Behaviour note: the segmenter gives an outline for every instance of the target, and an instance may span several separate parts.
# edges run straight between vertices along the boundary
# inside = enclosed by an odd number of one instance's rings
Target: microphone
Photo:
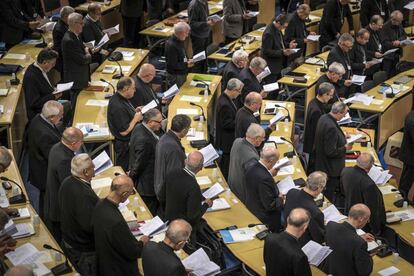
[[[17,204],[26,203],[26,197],[21,186],[16,182],[15,181],[8,178],[4,176],[2,176],[1,175],[0,180],[4,181],[8,181],[11,182],[17,186],[20,190],[20,194],[13,196],[9,198],[9,203],[12,204]]]
[[[122,67],[118,61],[116,60],[114,60],[117,64],[119,68],[120,73],[115,74],[112,78],[115,79],[119,79],[123,77],[124,76],[122,71]]]
[[[380,86],[387,87],[391,88],[391,93],[387,93],[386,91],[382,92],[386,95],[387,98],[393,98],[395,97],[394,90],[392,86],[393,85],[391,85],[387,83],[381,83]]]
[[[109,61],[116,62],[119,68],[119,70],[120,72],[116,74],[111,78],[115,79],[119,79],[124,76],[122,71],[122,67],[119,62],[119,60],[122,60],[122,53],[116,51],[112,53],[108,58]]]
[[[252,224],[248,224],[248,228],[251,228],[257,226],[264,225],[266,224],[260,223],[256,223]]]
[[[18,85],[20,84],[20,80],[17,76],[16,73],[12,73],[12,79],[10,79],[10,84],[13,85]]]
[[[317,57],[319,60],[323,62],[323,67],[319,70],[322,72],[327,72],[328,70],[328,68],[327,64],[325,60],[319,57]]]
[[[285,107],[281,105],[277,104],[275,104],[275,107],[282,108],[287,111],[288,115],[287,117],[290,122],[291,120],[291,118],[289,110]]]
[[[67,256],[60,250],[54,248],[48,244],[43,244],[43,248],[50,250],[52,250],[58,252],[64,256],[65,258],[65,262],[55,266],[56,267],[51,268],[53,275],[63,275],[69,273],[73,271],[69,264]]]
[[[206,119],[203,107],[200,105],[196,104],[192,102],[190,102],[190,105],[195,106],[201,109],[202,113],[201,115],[197,115],[193,117],[194,121],[200,121],[202,116],[204,120]]]
[[[210,89],[209,84],[202,80],[198,79],[193,79],[194,81],[201,82],[203,85],[204,83],[204,88],[207,88],[208,94],[209,95],[211,95],[211,93]],[[199,94],[199,95],[203,95],[204,93],[204,91],[200,91]],[[197,86],[195,87],[199,87],[201,86]]]
[[[372,139],[368,132],[364,131],[362,128],[358,127],[357,130],[367,135],[369,139],[369,144],[370,142],[371,146],[373,146],[372,143]]]
[[[115,87],[112,85],[113,84],[109,82],[102,78],[100,78],[100,81],[106,83],[112,87],[113,91],[114,94],[116,91]]]
[[[40,29],[36,29],[36,32],[37,30],[40,34],[42,39],[42,42],[35,45],[36,48],[43,48],[47,47],[47,43],[46,42],[43,34],[45,33],[44,31]]]
[[[286,152],[284,155],[289,158],[292,158],[294,155],[298,156],[298,154],[295,148],[295,147],[292,142],[285,138],[286,137],[280,136],[280,139],[290,144],[291,146],[292,144],[293,151],[289,152]]]

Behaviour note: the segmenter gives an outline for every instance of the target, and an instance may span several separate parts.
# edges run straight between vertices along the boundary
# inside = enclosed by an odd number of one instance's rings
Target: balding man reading
[[[139,241],[134,237],[121,213],[118,208],[120,203],[124,203],[133,192],[133,183],[132,179],[125,175],[119,175],[114,178],[112,182],[109,195],[104,199],[98,202],[93,212],[92,219],[92,223],[94,231],[95,243],[98,264],[98,275],[106,276],[121,275],[140,275],[138,269],[138,260],[141,256],[143,246],[148,242],[149,238],[146,236],[142,236]]]
[[[368,174],[368,173],[374,164],[374,158],[370,153],[364,152],[357,159],[357,164],[353,167],[347,167],[342,170],[340,181],[342,190],[345,196],[345,214],[348,214],[350,208],[357,203],[362,203],[368,206],[369,210],[375,210],[370,219],[370,221],[364,229],[366,232],[370,232],[376,235],[381,235],[381,234],[385,227],[386,217],[384,203],[382,194],[378,187]]]
[[[75,156],[75,152],[79,151],[83,143],[83,136],[82,131],[73,127],[68,127],[63,133],[61,141],[53,146],[50,151],[49,155],[45,198],[44,209],[44,213],[46,224],[56,241],[60,243],[61,239],[60,214],[58,199],[58,192],[64,179],[71,175],[71,159]]]
[[[261,126],[257,124],[251,124],[247,130],[245,138],[237,138],[234,142],[230,154],[230,162],[229,169],[228,184],[233,193],[243,202],[245,202],[246,196],[246,180],[245,176],[248,169],[254,162],[254,161],[259,159],[259,155],[257,149],[262,144],[265,139],[265,132]]]
[[[10,153],[6,147],[2,146],[0,146],[0,173],[2,173],[6,171],[10,165],[12,161],[12,157]]]
[[[174,251],[178,251],[182,249],[189,239],[192,231],[191,225],[183,219],[176,219],[169,224],[164,240],[158,243],[151,241],[148,242],[144,248],[142,254],[142,261],[144,274],[149,276],[156,275],[186,276],[187,272],[181,261],[175,253]]]
[[[339,223],[331,221],[326,225],[326,245],[330,247],[333,251],[327,258],[327,272],[332,275],[342,276],[357,275],[370,275],[373,268],[373,260],[367,250],[367,242],[371,241],[375,238],[371,235],[367,234],[359,236],[355,230],[364,228],[370,218],[371,213],[369,208],[363,204],[355,204],[349,211],[347,222]]]
[[[251,92],[247,94],[247,95],[244,101],[244,106],[237,111],[235,121],[235,137],[237,138],[241,137],[245,137],[247,129],[252,123],[259,124],[261,123],[260,114],[260,110],[262,102],[262,97],[259,93],[255,92]],[[276,124],[271,124],[265,129],[266,135],[266,140],[270,133],[275,130]]]
[[[152,88],[151,83],[156,75],[156,69],[152,64],[146,63],[141,66],[137,75],[133,78],[135,82],[135,94],[130,100],[133,106],[136,107],[140,106],[144,106],[154,100],[157,104],[157,108],[161,111],[161,99],[158,98]]]
[[[267,146],[261,151],[260,160],[255,162],[246,172],[246,207],[263,223],[268,226],[271,231],[276,232],[281,229],[281,212],[283,208],[283,202],[284,196],[279,191],[273,178],[277,174],[277,170],[273,168],[276,163],[279,159],[279,152],[274,146]]]
[[[265,241],[264,250],[264,260],[266,267],[266,275],[278,275],[301,276],[308,276],[312,275],[307,257],[301,249],[302,247],[298,241],[301,236],[303,235],[307,228],[310,221],[310,215],[305,209],[297,208],[290,212],[287,218],[287,226],[285,231],[280,233],[273,233],[268,235]]]
[[[193,232],[191,236],[191,242],[195,245],[197,229],[201,218],[208,208],[212,206],[212,200],[208,199],[204,200],[199,185],[196,180],[195,176],[203,167],[204,158],[200,152],[196,151],[189,154],[186,161],[185,168],[172,171],[166,176],[166,198],[165,219],[171,221],[178,218],[184,219],[190,223],[193,229]]]

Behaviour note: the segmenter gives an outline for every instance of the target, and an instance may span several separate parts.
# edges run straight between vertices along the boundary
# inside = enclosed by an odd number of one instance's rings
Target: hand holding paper
[[[55,90],[53,93],[53,94],[57,94],[71,89],[73,86],[74,82],[69,82],[67,83],[63,83],[57,84],[56,92]]]

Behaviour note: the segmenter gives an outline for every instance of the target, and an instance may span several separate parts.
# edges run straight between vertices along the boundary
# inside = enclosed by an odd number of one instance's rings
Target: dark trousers
[[[94,276],[97,275],[97,263],[96,252],[83,252],[76,249],[71,246],[63,240],[62,241],[62,247],[63,247],[66,254],[70,261],[73,265],[75,267],[76,271],[82,275]]]
[[[383,67],[383,70],[387,72],[388,78],[389,78],[395,75],[396,73],[396,66],[399,61],[399,57],[398,56],[392,59],[384,59],[382,63]]]
[[[222,158],[221,157],[220,169],[224,178],[227,180],[228,178],[229,169],[230,157],[230,153],[223,153]]]
[[[155,216],[157,215],[157,211],[159,207],[159,203],[158,200],[156,196],[142,196],[141,194],[141,197],[144,202],[153,216]]]
[[[177,74],[173,74],[167,73],[167,77],[168,87],[170,87],[174,85],[175,84],[177,84],[178,87],[180,87],[185,83],[187,76],[186,74],[181,75]]]
[[[328,178],[325,191],[323,193],[326,198],[332,203],[336,205],[335,202],[337,199],[340,192],[340,185],[339,176],[333,177],[335,176],[328,176]]]
[[[129,160],[129,141],[123,141],[115,139],[114,146],[115,151],[116,155],[116,165],[122,167],[124,171],[127,171],[128,170]]]
[[[53,221],[47,218],[45,221],[45,223],[50,232],[54,238],[57,242],[59,244],[61,243],[62,237],[61,229],[61,225],[60,221]]]
[[[407,198],[408,194],[409,191],[413,184],[414,180],[414,167],[409,165],[406,165],[404,164],[400,179],[399,188],[400,191],[404,197],[405,198]]]
[[[209,38],[201,38],[191,35],[191,39],[193,52],[193,56],[203,51],[206,51],[209,42]],[[206,60],[201,60],[203,61],[196,62],[192,68],[192,72],[199,73],[205,73],[207,70],[207,65]]]
[[[123,21],[124,35],[124,45],[125,47],[138,48],[140,47],[140,38],[139,31],[141,28],[141,17],[122,17]]]

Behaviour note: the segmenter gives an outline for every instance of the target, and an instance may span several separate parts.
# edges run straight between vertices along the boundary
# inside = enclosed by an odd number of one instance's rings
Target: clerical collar
[[[298,238],[287,231],[285,229],[285,233],[292,237],[293,238],[297,241],[298,241]]]
[[[88,13],[86,16],[86,17],[90,20],[96,23],[98,20],[93,19],[91,16],[90,17]]]
[[[33,67],[34,66],[40,70],[43,76],[46,80],[50,86],[51,87],[53,88],[52,84],[51,84],[49,79],[47,75],[47,72],[45,71],[44,70],[37,62],[37,61],[33,63]]]
[[[191,171],[185,167],[184,170],[186,172],[191,176],[194,178],[197,176]]]
[[[151,129],[144,123],[142,123],[145,128],[153,135],[155,139],[159,140],[159,136],[155,134],[155,132]]]
[[[73,177],[80,181],[86,184],[90,187],[91,187],[91,183],[82,178],[75,176]]]
[[[47,117],[46,119],[43,114],[40,114],[40,117],[50,125],[54,128],[55,128],[55,125],[53,124],[48,120],[47,121]]]

